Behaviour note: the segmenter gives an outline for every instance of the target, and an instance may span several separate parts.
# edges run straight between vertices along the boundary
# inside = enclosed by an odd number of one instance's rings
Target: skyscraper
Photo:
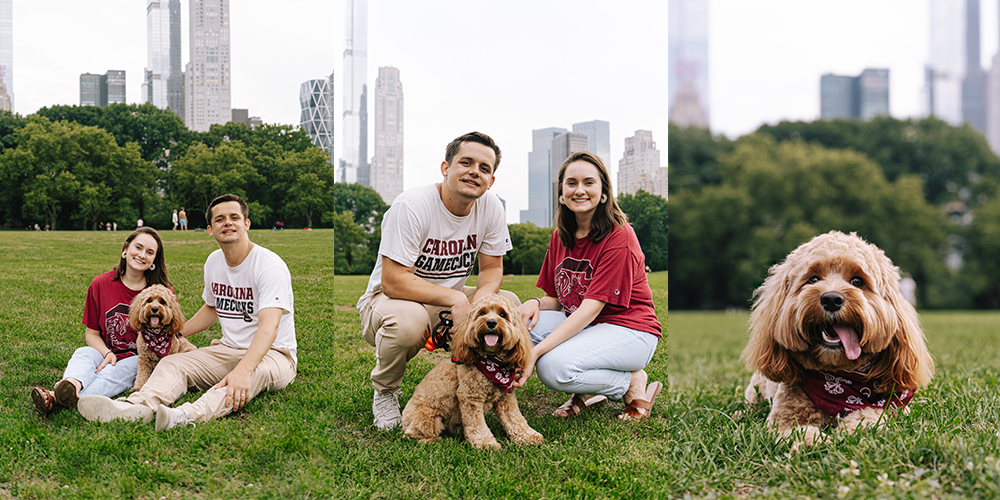
[[[110,70],[101,75],[86,73],[80,75],[80,106],[94,106],[103,107],[109,104],[126,102],[126,78],[124,70]]]
[[[142,85],[142,91],[141,98],[142,102],[149,102],[161,109],[168,108],[168,95],[167,82],[172,73],[181,69],[171,66],[171,41],[170,10],[166,0],[146,0],[147,40],[147,64]],[[179,0],[170,0],[170,2],[179,4]]]
[[[966,74],[967,55],[966,50],[966,29],[968,21],[967,16],[966,2],[961,0],[930,0],[930,56],[925,72],[925,84],[922,90],[925,111],[954,125],[959,125],[963,122],[962,107],[962,82]]]
[[[366,74],[367,60],[367,0],[345,0],[345,48],[343,56],[343,120],[342,127],[343,139],[341,147],[341,166],[336,179],[349,183],[360,182],[358,170],[367,171],[367,112],[366,108],[367,80]],[[365,120],[364,128],[362,124],[362,116]]]
[[[696,126],[705,128],[709,127],[708,72],[708,0],[668,0],[668,96],[669,108],[668,112],[670,121],[681,126]]]
[[[867,68],[857,77],[828,74],[822,75],[820,84],[821,102],[821,119],[854,118],[852,119],[866,120],[879,115],[889,116],[889,70]]]
[[[374,154],[370,178],[371,186],[388,205],[403,191],[404,115],[404,98],[398,69],[394,67],[380,67],[378,76],[376,80],[374,108],[375,119],[374,128]]]
[[[231,120],[231,71],[229,17],[230,0],[189,0],[190,59],[185,70],[185,125],[191,130],[204,132],[209,130],[210,124],[224,124]]]
[[[528,154],[528,179],[529,209],[520,211],[520,223],[526,223],[530,222],[540,227],[551,227],[553,221],[554,199],[551,187],[553,182],[551,175],[551,155],[553,138],[568,131],[566,129],[554,127],[532,130],[532,149]]]
[[[645,130],[637,130],[634,136],[625,138],[625,148],[623,156],[619,163],[618,180],[618,194],[636,194],[640,189],[652,194],[667,198],[667,167],[660,167],[660,152],[656,149],[656,145],[652,138],[652,132]]]
[[[610,170],[610,127],[609,122],[601,120],[594,120],[592,121],[573,124],[573,131],[585,134],[588,138],[588,147],[587,151],[600,157],[605,166]]]
[[[12,20],[13,20],[12,6],[13,0],[0,0],[0,82],[4,86],[0,91],[0,109],[8,111],[13,111],[13,84],[12,80],[13,72],[12,58],[13,50]]]
[[[315,145],[322,147],[330,157],[333,165],[334,137],[334,129],[333,114],[334,110],[333,101],[334,75],[332,74],[326,79],[316,79],[307,81],[301,84],[299,97],[301,108],[300,126],[310,137]]]
[[[965,65],[966,69],[961,88],[963,121],[969,123],[973,128],[981,133],[986,134],[986,98],[987,74],[982,68],[980,60],[980,17],[979,0],[966,0]]]
[[[183,122],[185,115],[184,76],[182,62],[182,42],[181,25],[182,21],[180,0],[169,0],[168,4],[169,16],[169,61],[171,72],[167,78],[167,107],[177,115]]]

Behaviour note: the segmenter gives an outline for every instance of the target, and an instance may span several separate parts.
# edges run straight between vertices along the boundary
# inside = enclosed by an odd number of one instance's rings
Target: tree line
[[[290,125],[262,125],[252,129],[241,123],[213,124],[208,132],[191,132],[175,114],[148,104],[113,104],[106,107],[80,106],[52,106],[27,117],[0,111],[0,222],[6,228],[19,228],[37,223],[55,229],[95,229],[103,222],[115,222],[128,228],[140,218],[153,227],[172,227],[171,211],[185,207],[191,227],[205,227],[204,212],[212,198],[222,193],[236,193],[249,201],[251,218],[257,228],[281,221],[288,227],[332,226],[334,170],[325,151],[312,144],[306,132]]]
[[[882,116],[865,122],[843,120],[783,123],[763,126],[753,133],[734,140],[712,135],[707,129],[669,127],[668,162],[673,213],[670,247],[670,286],[672,309],[748,307],[753,290],[763,282],[769,267],[783,259],[792,249],[815,235],[833,230],[853,231],[882,248],[898,267],[917,282],[919,308],[1000,308],[1000,183],[1000,159],[993,153],[983,136],[968,126],[955,127],[933,117],[919,120],[900,120]]]
[[[383,216],[388,206],[375,191],[357,184],[334,184],[335,206],[331,216],[334,229],[334,269],[337,274],[346,275],[352,274],[363,275],[371,273],[377,257],[381,236],[380,227]],[[637,236],[649,267],[654,271],[667,270],[667,200],[640,190],[636,195],[625,194],[617,197],[618,203],[628,216]],[[541,228],[531,223],[508,225],[513,249],[503,257],[504,272],[516,274],[537,274],[540,270],[553,228]]]

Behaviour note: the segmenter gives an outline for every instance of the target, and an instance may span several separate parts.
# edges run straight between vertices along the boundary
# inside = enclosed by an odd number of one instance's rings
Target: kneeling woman
[[[652,358],[663,330],[656,316],[646,275],[644,258],[634,231],[613,197],[608,171],[598,156],[585,152],[572,154],[563,164],[559,172],[556,224],[537,283],[546,296],[525,301],[519,309],[529,328],[535,345],[532,358],[514,385],[520,387],[527,381],[535,366],[542,383],[551,389],[574,394],[570,399],[556,410],[556,416],[575,416],[587,407],[610,398],[623,400],[626,406],[619,418],[626,420],[641,420],[648,416],[653,402],[662,388],[660,381],[648,384],[644,368]]]

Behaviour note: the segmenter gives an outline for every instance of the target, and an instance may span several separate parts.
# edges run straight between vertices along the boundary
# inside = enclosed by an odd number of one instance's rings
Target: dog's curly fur
[[[904,299],[899,290],[899,272],[882,250],[856,235],[833,231],[816,237],[791,252],[784,261],[772,267],[764,283],[754,294],[750,340],[742,356],[748,368],[755,371],[745,392],[747,402],[754,405],[760,396],[772,402],[767,424],[785,438],[801,427],[803,436],[792,447],[819,441],[821,428],[833,427],[847,432],[881,422],[882,409],[868,408],[853,411],[840,419],[817,408],[798,384],[805,370],[852,371],[871,362],[871,369],[865,381],[876,385],[879,393],[913,390],[930,382],[935,370],[914,307]],[[851,360],[844,345],[827,332],[836,327],[844,331],[855,331],[858,346],[850,348],[857,358]],[[843,306],[823,308],[824,294],[829,298],[842,296]]]
[[[187,351],[195,348],[189,341],[179,334],[183,328],[185,320],[182,310],[173,293],[166,287],[162,285],[153,285],[146,288],[134,298],[129,307],[129,326],[137,332],[138,371],[132,391],[138,391],[145,384],[156,365],[161,359],[157,354],[148,348],[143,338],[142,331],[154,327],[151,321],[154,317],[158,318],[158,326],[171,335],[175,335],[167,354]]]
[[[485,414],[490,408],[494,409],[512,442],[516,444],[535,444],[543,441],[543,436],[530,427],[520,411],[514,394],[501,391],[472,364],[478,356],[492,355],[503,359],[506,366],[517,369],[527,361],[532,346],[528,332],[515,305],[500,295],[491,294],[471,304],[464,319],[453,336],[452,356],[462,365],[454,363],[449,359],[443,360],[424,377],[402,412],[402,426],[405,434],[422,442],[431,442],[439,438],[444,430],[454,433],[463,425],[466,438],[476,448],[500,449],[500,445],[493,436],[485,421]],[[491,347],[484,339],[487,334],[499,335],[498,341]]]

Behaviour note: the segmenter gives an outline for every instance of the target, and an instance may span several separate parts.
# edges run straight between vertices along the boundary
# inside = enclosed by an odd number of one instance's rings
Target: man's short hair
[[[494,152],[496,157],[492,173],[495,173],[498,168],[501,158],[501,150],[490,136],[479,132],[474,131],[458,137],[447,145],[445,161],[450,165],[457,154],[463,142],[469,142],[478,143],[491,148]]]
[[[244,219],[248,219],[249,209],[247,204],[244,199],[237,195],[233,194],[224,194],[213,199],[209,205],[206,214],[206,221],[208,225],[211,225],[213,207],[219,204],[233,201],[238,202]]]

